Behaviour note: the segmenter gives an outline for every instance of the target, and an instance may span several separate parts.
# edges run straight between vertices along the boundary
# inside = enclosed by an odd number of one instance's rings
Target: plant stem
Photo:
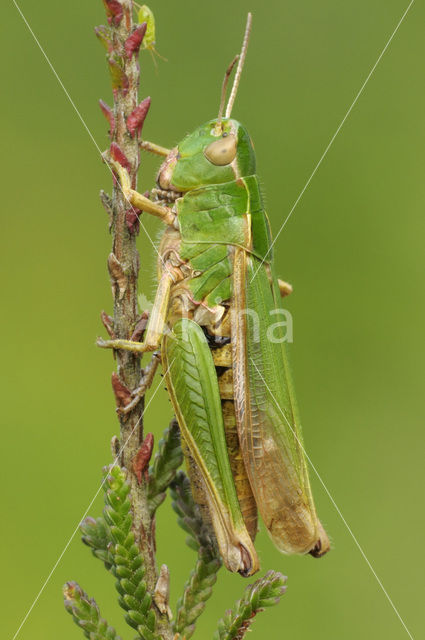
[[[138,167],[140,163],[139,145],[140,132],[134,130],[132,136],[127,127],[127,120],[138,105],[140,70],[138,60],[138,50],[129,56],[125,44],[135,28],[133,17],[133,0],[114,1],[104,0],[109,22],[108,62],[110,66],[114,91],[113,124],[111,128],[111,156],[116,149],[124,157],[118,159],[128,170],[133,188],[136,188]],[[113,330],[117,338],[130,339],[138,319],[137,306],[138,277],[140,262],[134,229],[127,221],[131,207],[124,197],[118,181],[114,181],[111,211],[112,252],[108,260],[114,303]],[[134,472],[132,463],[143,442],[143,419],[144,401],[143,398],[129,414],[118,413],[120,424],[121,457],[119,464],[127,469],[134,525],[135,540],[144,559],[146,570],[146,581],[149,592],[153,594],[158,577],[155,555],[154,529],[148,506],[146,481],[142,478],[140,484]],[[141,376],[140,357],[130,352],[118,350],[116,356],[118,381],[131,392],[139,385]],[[167,640],[173,637],[168,619],[157,611],[157,628],[162,638]],[[119,15],[119,3],[122,7],[122,16]],[[118,4],[118,15],[114,15]]]
[[[113,326],[115,334],[120,338],[129,338],[137,321],[137,286],[139,266],[139,256],[136,244],[136,235],[131,233],[126,222],[126,216],[129,206],[124,197],[119,183],[115,180],[112,199],[112,252],[119,264],[124,280],[119,285],[113,282],[114,311]],[[129,161],[129,172],[132,182],[136,184],[139,165],[138,139],[130,137],[127,132],[126,119],[137,105],[139,82],[139,70],[136,58],[127,59],[122,54],[123,43],[130,34],[132,27],[132,2],[123,0],[124,17],[118,26],[112,25],[112,44],[114,53],[123,59],[123,71],[129,82],[128,91],[114,89],[114,118],[115,124],[111,142],[118,145]],[[137,480],[131,472],[132,466],[131,462],[143,440],[143,399],[136,409],[127,416],[119,415],[121,436],[121,444],[125,446],[122,452],[120,464],[129,471],[132,489],[131,494],[136,525],[140,525],[143,519],[141,493],[137,484]],[[120,350],[116,352],[117,372],[120,380],[130,391],[138,385],[141,375],[139,357],[132,353]],[[140,540],[140,533],[136,531],[136,540]]]
[[[126,223],[126,213],[128,206],[117,181],[113,188],[112,251],[122,270],[124,281],[121,286],[113,285],[114,307],[114,331],[117,337],[128,338],[136,322],[137,314],[137,280],[139,265],[139,257],[136,245],[136,236],[130,233]],[[139,163],[137,144],[137,140],[131,140],[126,134],[126,118],[136,106],[138,94],[138,74],[135,61],[131,60],[125,63],[124,71],[131,82],[127,94],[118,90],[114,90],[114,112],[115,126],[113,136],[113,142],[117,143],[130,161],[130,173],[132,181],[136,182]],[[121,465],[131,471],[131,461],[143,440],[143,401],[128,417],[120,416],[121,443],[125,446],[122,452]],[[116,351],[117,371],[120,381],[131,390],[136,387],[141,375],[139,358],[132,353],[121,351]],[[113,49],[120,48],[128,30],[127,19],[123,19],[113,35]],[[141,522],[142,504],[139,511],[136,507],[140,493],[136,485],[136,478],[131,479],[134,516],[138,526]],[[138,539],[141,535],[136,533]]]

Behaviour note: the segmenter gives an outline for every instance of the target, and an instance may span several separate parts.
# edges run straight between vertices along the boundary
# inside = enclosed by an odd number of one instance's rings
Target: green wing
[[[254,256],[240,249],[236,251],[234,269],[234,303],[233,332],[235,401],[238,430],[243,458],[260,514],[275,544],[282,552],[290,554],[316,551],[318,546],[327,546],[326,540],[321,541],[322,529],[317,517],[311,492],[299,418],[290,371],[283,341],[284,337],[276,311],[280,306],[277,282],[269,276],[270,266],[262,263]]]
[[[197,479],[202,485],[201,490],[206,497],[208,508],[221,554],[228,569],[246,575],[250,575],[259,569],[258,559],[251,539],[246,529],[240,509],[228,456],[217,377],[211,353],[202,329],[193,321],[183,318],[175,324],[171,333],[164,339],[163,350],[164,367],[168,389],[185,443],[189,450],[191,459],[197,470]]]

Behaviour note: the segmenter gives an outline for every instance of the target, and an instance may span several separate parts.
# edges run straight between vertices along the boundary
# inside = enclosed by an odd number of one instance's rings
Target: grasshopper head
[[[216,118],[206,123],[184,138],[171,152],[161,167],[157,180],[160,189],[184,192],[204,186],[232,181],[240,177],[255,174],[255,156],[253,146],[246,128],[234,119],[226,118],[218,122]]]
[[[255,156],[252,143],[246,129],[239,122],[230,118],[246,55],[253,16],[249,12],[241,52],[232,61],[226,71],[222,85],[220,105],[217,118],[206,123],[184,138],[169,154],[160,169],[157,179],[158,187],[163,190],[182,193],[205,186],[229,182],[255,173]],[[225,108],[226,93],[228,81],[237,62],[237,67],[230,97]]]

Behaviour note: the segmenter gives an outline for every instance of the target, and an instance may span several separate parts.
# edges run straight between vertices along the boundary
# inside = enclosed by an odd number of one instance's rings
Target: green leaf
[[[73,582],[68,582],[63,586],[64,602],[65,608],[72,616],[74,621],[83,631],[86,636],[92,640],[121,640],[114,628],[109,626],[106,621],[100,615],[99,609],[94,599],[90,599],[77,583]]]
[[[97,37],[101,43],[108,52],[112,50],[112,33],[110,28],[103,25],[101,25],[94,28]]]
[[[112,559],[109,550],[109,544],[113,541],[108,527],[103,517],[95,519],[88,517],[79,525],[82,533],[82,540],[86,545],[90,547],[94,556],[100,559],[104,562],[107,569],[110,570],[112,565]]]
[[[195,630],[195,623],[198,618],[203,612],[205,608],[207,600],[211,597],[213,588],[217,578],[217,573],[221,566],[221,559],[213,554],[216,552],[202,546],[199,551],[198,560],[185,586],[183,596],[178,600],[176,619],[173,627],[175,632],[180,634],[187,639],[191,637]]]
[[[198,551],[200,547],[211,548],[216,548],[215,536],[212,529],[205,524],[201,515],[200,510],[194,501],[191,490],[189,479],[183,471],[179,471],[170,486],[170,491],[172,499],[172,506],[178,517],[178,524],[190,536],[185,542],[192,548]],[[214,554],[218,557],[218,552]]]
[[[121,90],[125,92],[129,89],[129,81],[123,67],[122,60],[116,56],[115,57],[111,56],[108,61],[112,84],[113,90]]]
[[[176,619],[173,626],[174,631],[187,639],[191,637],[195,630],[195,622],[205,609],[206,601],[212,596],[212,590],[217,578],[217,573],[222,564],[213,535],[203,522],[200,512],[192,497],[189,480],[182,470],[180,471],[171,486],[171,493],[173,500],[173,507],[178,515],[178,522],[185,532],[189,533],[188,545],[198,551],[198,560],[185,585],[183,595],[178,601]]]
[[[240,640],[244,637],[258,612],[263,611],[265,607],[279,603],[281,596],[286,592],[286,577],[277,572],[269,571],[266,575],[247,587],[241,600],[237,602],[233,611],[227,612],[224,618],[219,621],[217,630],[213,636],[213,640]]]
[[[109,531],[113,543],[108,545],[108,549],[112,563],[112,571],[117,579],[115,586],[119,594],[119,604],[126,612],[125,621],[132,627],[136,629],[142,638],[146,638],[145,629],[155,640],[159,637],[155,634],[156,618],[152,606],[151,598],[147,591],[147,586],[144,580],[145,571],[143,558],[135,542],[132,524],[131,504],[127,497],[130,489],[126,480],[126,472],[115,465],[104,470],[105,476],[104,488],[105,492],[105,498],[104,517],[106,522],[110,523]]]
[[[130,489],[126,479],[126,471],[115,465],[104,468],[104,477],[105,505],[102,518],[86,518],[81,524],[83,542],[91,548],[94,555],[104,561],[106,568],[117,578],[115,586],[119,596],[119,604],[126,612],[126,620],[129,625],[136,629],[142,638],[147,637],[157,640],[158,636],[155,631],[156,617],[152,607],[152,600],[144,580],[145,571],[143,558],[135,542],[130,502],[128,496]],[[91,604],[80,598],[82,611],[85,617],[80,617],[81,627],[89,638],[95,631],[92,618],[96,616],[96,610],[90,611]],[[92,640],[96,640],[98,636],[93,636]]]

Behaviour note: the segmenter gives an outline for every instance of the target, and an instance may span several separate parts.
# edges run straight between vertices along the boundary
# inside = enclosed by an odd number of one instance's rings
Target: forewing
[[[168,392],[172,401],[184,440],[190,452],[191,465],[196,465],[196,472],[206,497],[217,540],[223,560],[229,570],[238,571],[244,575],[250,575],[258,570],[258,559],[251,539],[244,523],[237,497],[230,466],[225,437],[222,411],[216,372],[211,353],[202,330],[195,322],[184,318],[176,323],[171,334],[164,339],[163,354]]]
[[[319,526],[311,493],[301,431],[288,362],[283,342],[284,336],[279,322],[283,320],[275,310],[279,308],[268,265],[264,263],[259,269],[260,261],[242,249],[236,249],[234,259],[232,338],[234,361],[235,406],[241,449],[257,505],[264,522],[276,546],[285,553],[306,553],[315,548],[319,538]]]

